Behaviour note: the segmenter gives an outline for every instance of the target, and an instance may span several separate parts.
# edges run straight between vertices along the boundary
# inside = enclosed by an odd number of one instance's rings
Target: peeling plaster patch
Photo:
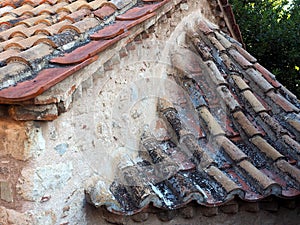
[[[45,140],[43,136],[41,128],[37,126],[33,126],[30,130],[29,128],[27,132],[28,137],[28,141],[24,144],[25,146],[25,150],[26,148],[29,153],[30,157],[36,157],[40,155],[45,149],[46,143],[45,145]]]
[[[58,154],[62,156],[68,149],[69,145],[67,143],[64,143],[60,144],[53,148],[57,151]]]
[[[40,200],[44,196],[46,192],[64,187],[69,179],[72,177],[73,167],[72,163],[70,162],[68,163],[61,163],[53,165],[48,165],[41,167],[36,168],[35,170],[30,169],[26,169],[22,171],[22,179],[19,180],[19,184],[17,186],[18,191],[25,199],[30,200]]]
[[[56,217],[54,213],[50,211],[45,211],[47,212],[43,212],[36,216],[35,223],[36,225],[40,224],[47,225],[51,225],[55,224],[56,220]]]

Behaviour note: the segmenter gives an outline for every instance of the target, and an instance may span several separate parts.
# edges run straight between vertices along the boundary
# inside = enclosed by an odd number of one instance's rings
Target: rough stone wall
[[[76,91],[64,106],[67,111],[52,122],[35,122],[25,123],[0,119],[0,136],[3,141],[0,144],[0,224],[19,225],[31,224],[60,225],[74,224],[83,225],[116,223],[121,224],[160,224],[172,217],[172,213],[163,212],[159,220],[152,212],[149,218],[145,223],[142,215],[134,217],[122,217],[115,221],[113,216],[104,210],[92,208],[86,201],[84,190],[92,183],[99,180],[99,202],[108,202],[112,200],[109,191],[109,185],[113,180],[118,169],[137,157],[138,140],[135,138],[147,130],[160,129],[155,113],[157,97],[166,97],[169,91],[177,91],[172,84],[165,94],[160,87],[171,71],[168,52],[175,42],[178,46],[184,42],[185,37],[181,35],[183,28],[189,24],[190,19],[201,14],[214,22],[210,8],[206,1],[188,1],[178,5],[159,20],[158,24],[149,28],[146,32],[142,32],[143,27],[138,28],[142,33],[124,47],[105,63],[97,62],[92,65],[98,70],[77,87]],[[165,224],[199,224],[199,221],[206,221],[206,217],[195,217],[194,222],[187,220],[192,212],[198,215],[193,209],[179,212],[185,216],[177,217]],[[210,224],[219,224],[229,217],[226,213],[225,216],[215,217]],[[230,221],[238,221],[239,217],[233,217]],[[81,75],[87,74],[86,69],[82,69]],[[160,138],[170,134],[160,133]],[[208,212],[207,217],[217,214]],[[55,88],[64,88],[62,83]]]

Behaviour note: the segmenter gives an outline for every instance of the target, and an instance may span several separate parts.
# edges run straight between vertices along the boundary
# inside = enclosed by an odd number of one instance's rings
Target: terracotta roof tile
[[[8,89],[4,89],[0,90],[0,102],[5,101],[12,102],[29,100],[43,92],[60,81],[64,79],[85,66],[96,60],[97,57],[92,57],[81,63],[76,65],[60,68],[52,68],[46,69],[40,72],[34,79],[18,83],[17,85]]]
[[[43,3],[45,4],[42,4],[36,7],[32,10],[31,11],[34,15],[49,14],[47,15],[53,14],[55,13],[54,9],[47,3]]]
[[[8,40],[14,32],[22,31],[23,30],[27,28],[27,26],[23,24],[19,24],[21,25],[16,26],[4,31],[0,32],[0,39],[4,40]]]
[[[255,63],[254,66],[263,76],[266,80],[276,88],[282,87],[281,86],[281,85],[276,79],[274,75],[265,68],[258,63]]]
[[[260,136],[256,136],[252,138],[250,140],[255,146],[259,148],[259,150],[263,152],[269,157],[273,160],[275,161],[280,158],[284,158],[285,157],[281,154],[275,149],[265,140]]]
[[[236,100],[230,91],[226,86],[221,86],[217,88],[217,92],[218,92],[222,100],[223,101],[224,101],[228,108],[231,112],[236,110],[241,109],[241,107],[239,103]]]
[[[249,68],[246,72],[248,73],[246,74],[250,76],[248,77],[253,80],[253,81],[256,85],[260,86],[261,89],[265,92],[267,92],[275,88],[270,84],[270,83],[266,81],[262,75],[256,70],[252,68]]]
[[[2,62],[6,63],[6,60],[10,57],[19,53],[20,51],[21,50],[14,48],[10,48],[12,49],[8,49],[0,53],[0,62]]]
[[[22,40],[17,43],[19,45],[20,45],[22,50],[27,49],[31,47],[39,40],[46,37],[46,35],[40,34],[38,34]]]
[[[275,91],[271,91],[267,93],[267,96],[271,98],[271,99],[274,103],[275,104],[282,108],[284,111],[289,112],[299,112],[300,109],[294,105],[286,99],[281,95],[277,93],[273,92]]]
[[[82,9],[81,9],[70,14],[62,18],[61,20],[67,19],[73,22],[77,22],[81,20],[92,13],[91,12],[89,9],[84,8]]]
[[[96,10],[100,8],[101,6],[105,6],[103,5],[109,1],[103,0],[93,0],[95,1],[90,1],[88,4],[88,5],[92,10]]]
[[[121,9],[133,2],[132,0],[110,0],[111,3],[115,5],[117,9]]]
[[[260,113],[261,112],[266,111],[266,109],[263,105],[250,90],[245,90],[242,94],[247,101],[251,106],[256,113]]]
[[[28,66],[22,63],[14,62],[0,68],[0,70],[1,78],[0,76],[1,82],[1,88],[5,88],[15,84],[18,82],[31,75],[30,71],[29,73],[27,72],[29,68]]]
[[[208,37],[214,46],[221,52],[226,50],[226,49],[219,41],[215,36],[216,35],[208,35]]]
[[[90,36],[93,40],[106,39],[110,39],[122,34],[123,33],[124,33],[127,28],[128,21],[116,21],[115,23],[111,25],[99,30],[99,31],[95,33]]]
[[[15,44],[19,41],[23,40],[24,38],[25,37],[17,36],[15,37],[14,37],[6,41],[2,42],[0,42],[0,54],[3,51],[8,49],[9,47],[10,46]]]
[[[209,74],[211,79],[212,80],[214,84],[218,86],[224,84],[222,85],[227,84],[227,83],[217,67],[215,63],[211,61],[207,61],[206,64],[210,70],[211,70]]]
[[[79,1],[74,1],[74,2],[63,7],[63,9],[67,9],[68,11],[72,12],[72,13],[85,6],[85,7],[89,8],[88,3],[84,0],[77,0]]]
[[[206,107],[201,107],[199,111],[201,118],[205,121],[208,131],[209,129],[210,134],[214,136],[219,135],[225,135],[225,133],[224,131],[219,124],[212,115]]]
[[[81,20],[71,25],[66,25],[62,26],[58,32],[60,33],[64,31],[69,29],[77,32],[78,33],[83,33],[96,26],[99,25],[99,21],[97,19],[90,17],[88,17]]]
[[[216,37],[225,48],[228,49],[232,46],[232,43],[225,37],[218,32],[215,33]]]
[[[35,32],[36,34],[41,33],[45,33],[43,34],[54,36],[52,35],[58,34],[60,29],[64,26],[72,24],[71,23],[71,22],[67,20],[64,20],[58,23],[56,23],[51,26],[44,27],[36,30]]]
[[[282,138],[284,142],[288,145],[290,149],[289,150],[290,152],[296,154],[294,155],[299,155],[300,153],[300,146],[299,142],[298,142],[292,138],[290,137],[292,136],[287,135],[283,135]]]
[[[279,185],[276,182],[272,180],[267,176],[259,170],[252,164],[249,161],[245,160],[244,160],[240,162],[239,165],[250,177],[256,181],[257,181],[257,185],[261,186],[263,190],[262,189],[262,193],[267,192],[265,193],[269,193],[270,190],[267,190],[273,187],[272,186],[276,185],[279,189]]]
[[[18,25],[20,24],[24,24],[28,27],[30,27],[39,23],[42,21],[46,20],[47,19],[49,20],[50,17],[46,14],[44,14],[34,17],[23,20],[15,24]]]
[[[14,9],[9,12],[15,14],[18,16],[20,16],[27,12],[32,10],[33,8],[34,7],[28,4],[25,4],[20,7]]]
[[[250,88],[247,83],[243,80],[243,78],[238,75],[233,75],[231,76],[235,83],[241,92],[242,91],[249,90]]]
[[[45,0],[26,0],[21,4],[25,5],[23,4],[28,4],[34,7],[35,7],[43,3]]]
[[[7,6],[0,8],[0,16],[1,16],[5,13],[9,12],[14,9],[12,6]]]
[[[280,136],[288,133],[288,131],[282,127],[278,121],[267,113],[265,112],[263,112],[259,114],[263,122],[269,126],[271,131],[276,133],[276,135]]]
[[[245,69],[250,67],[252,66],[252,62],[251,64],[245,57],[244,59],[244,56],[237,51],[233,49],[229,50],[230,53],[233,58],[238,62],[240,66]]]
[[[241,191],[239,186],[224,174],[224,173],[214,166],[212,166],[207,169],[207,173],[215,179],[218,183],[222,184],[223,188],[227,191],[226,192],[230,194],[232,192],[237,190]]]
[[[115,7],[113,7],[109,5],[105,5],[95,11],[93,12],[95,16],[96,16],[103,20],[107,17],[115,13],[116,10]]]
[[[70,64],[79,63],[99,53],[108,47],[115,43],[127,35],[125,34],[109,40],[96,41],[92,41],[89,43],[83,46],[78,48],[70,53],[66,54],[62,57],[54,58],[50,61],[53,63],[66,64]]]
[[[129,10],[125,13],[116,17],[118,21],[119,20],[136,20],[142,17],[151,12],[155,5],[145,5],[142,7],[136,7]]]
[[[280,160],[276,162],[276,164],[280,170],[288,174],[292,177],[299,183],[300,181],[300,173],[299,169],[289,164],[287,161],[284,160]]]
[[[243,112],[239,111],[233,113],[233,116],[237,122],[241,127],[246,134],[247,134],[249,138],[254,136],[257,135],[261,134],[261,133],[249,120],[245,115]]]
[[[227,138],[223,136],[220,136],[216,137],[216,143],[223,148],[226,153],[227,154],[228,154],[231,159],[237,162],[242,161],[242,160],[247,158],[247,155],[232,142]]]

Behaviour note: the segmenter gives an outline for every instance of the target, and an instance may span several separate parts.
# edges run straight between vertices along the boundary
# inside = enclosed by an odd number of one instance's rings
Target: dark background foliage
[[[250,53],[258,59],[259,63],[275,74],[277,79],[300,99],[300,22],[300,0],[230,0],[238,23],[240,27],[246,48]]]

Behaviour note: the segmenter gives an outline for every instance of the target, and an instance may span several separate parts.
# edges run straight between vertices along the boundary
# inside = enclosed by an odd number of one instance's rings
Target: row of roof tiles
[[[92,1],[80,0],[73,1],[69,0],[51,1],[19,1],[2,1],[0,11],[1,16],[0,23],[0,63],[1,81],[0,90],[14,86],[18,83],[35,78],[49,72],[48,67],[55,67],[55,64],[62,61],[62,59],[53,59],[49,64],[49,59],[69,51],[87,43],[92,39],[91,47],[97,41],[104,42],[97,44],[98,52],[103,50],[118,40],[105,43],[104,39],[111,39],[112,37],[121,38],[120,34],[155,15],[155,11],[170,1],[168,0],[144,0],[132,8],[138,1],[130,0],[125,1],[113,0],[109,1],[97,0]],[[17,87],[0,93],[0,98],[2,103],[10,103],[27,99],[32,97],[18,96]],[[41,90],[35,94],[39,94],[45,89],[55,84],[55,82],[39,87],[37,82],[33,80],[34,84],[26,83],[28,89]],[[116,18],[116,23],[102,30],[103,26],[111,22]],[[72,64],[80,62],[78,61],[72,62],[65,58],[64,64]],[[210,1],[212,7],[217,7],[216,1]],[[11,97],[7,92],[16,92]],[[124,14],[122,13],[131,7],[132,9]],[[66,77],[63,71],[61,77]],[[72,71],[81,67],[74,67]],[[84,51],[81,55],[86,55]],[[85,50],[84,47],[79,50]],[[25,83],[20,86],[24,87]],[[57,77],[61,76],[57,73]]]
[[[151,202],[158,207],[166,209],[173,209],[182,207],[191,201],[197,201],[200,205],[211,206],[223,204],[236,196],[248,201],[258,201],[270,195],[274,195],[286,198],[291,198],[300,195],[300,115],[300,104],[296,97],[282,86],[269,71],[257,63],[256,59],[243,49],[239,43],[210,24],[202,20],[195,30],[187,30],[187,34],[194,47],[188,50],[181,49],[172,53],[172,62],[176,71],[176,80],[181,87],[186,90],[192,103],[199,117],[199,123],[189,124],[193,119],[179,113],[178,102],[173,105],[162,100],[159,103],[160,114],[166,123],[164,127],[171,127],[166,133],[174,132],[170,139],[159,140],[151,135],[147,138],[141,139],[141,151],[148,152],[140,154],[143,161],[132,165],[132,162],[121,168],[120,176],[111,184],[110,191],[116,201],[108,202],[102,202],[97,199],[99,192],[96,187],[87,191],[92,203],[97,206],[103,204],[114,212],[129,214],[141,211]]]
[[[81,63],[85,60],[97,54],[126,36],[125,32],[140,23],[155,15],[155,11],[168,2],[170,0],[160,1],[146,1],[140,6],[134,7],[123,14],[119,14],[126,9],[131,7],[136,1],[88,1],[75,1],[69,5],[67,1],[51,2],[46,2],[34,8],[38,8],[47,3],[50,6],[48,10],[55,6],[54,14],[44,12],[41,15],[27,14],[25,8],[29,6],[33,7],[30,2],[24,1],[22,7],[15,8],[23,13],[16,13],[11,5],[6,7],[11,7],[10,11],[4,13],[2,25],[0,49],[1,79],[2,80],[0,98],[3,103],[27,100],[33,97],[33,95],[24,96],[25,93],[23,89],[26,85],[26,92],[32,93],[32,90],[40,90],[34,94],[39,95],[46,87],[54,86],[55,82],[46,83],[45,79],[41,84],[32,78],[38,77],[42,78],[52,70],[58,75],[50,80],[63,80],[57,77],[66,78],[66,73],[62,70],[69,70],[73,71],[82,67],[75,66],[61,70],[61,74],[57,73],[58,69],[46,68],[49,67],[56,67],[57,64],[71,64]],[[56,58],[52,59],[49,64],[48,59],[75,48],[71,53],[65,53],[70,57]],[[102,29],[104,24],[111,20],[109,16],[116,16],[116,23],[106,26]],[[24,83],[22,81],[31,79],[31,82]],[[24,20],[23,15],[30,17]],[[73,15],[79,16],[77,20]],[[22,94],[16,90],[21,89]],[[15,18],[8,18],[7,15]],[[86,12],[80,16],[83,11]]]

